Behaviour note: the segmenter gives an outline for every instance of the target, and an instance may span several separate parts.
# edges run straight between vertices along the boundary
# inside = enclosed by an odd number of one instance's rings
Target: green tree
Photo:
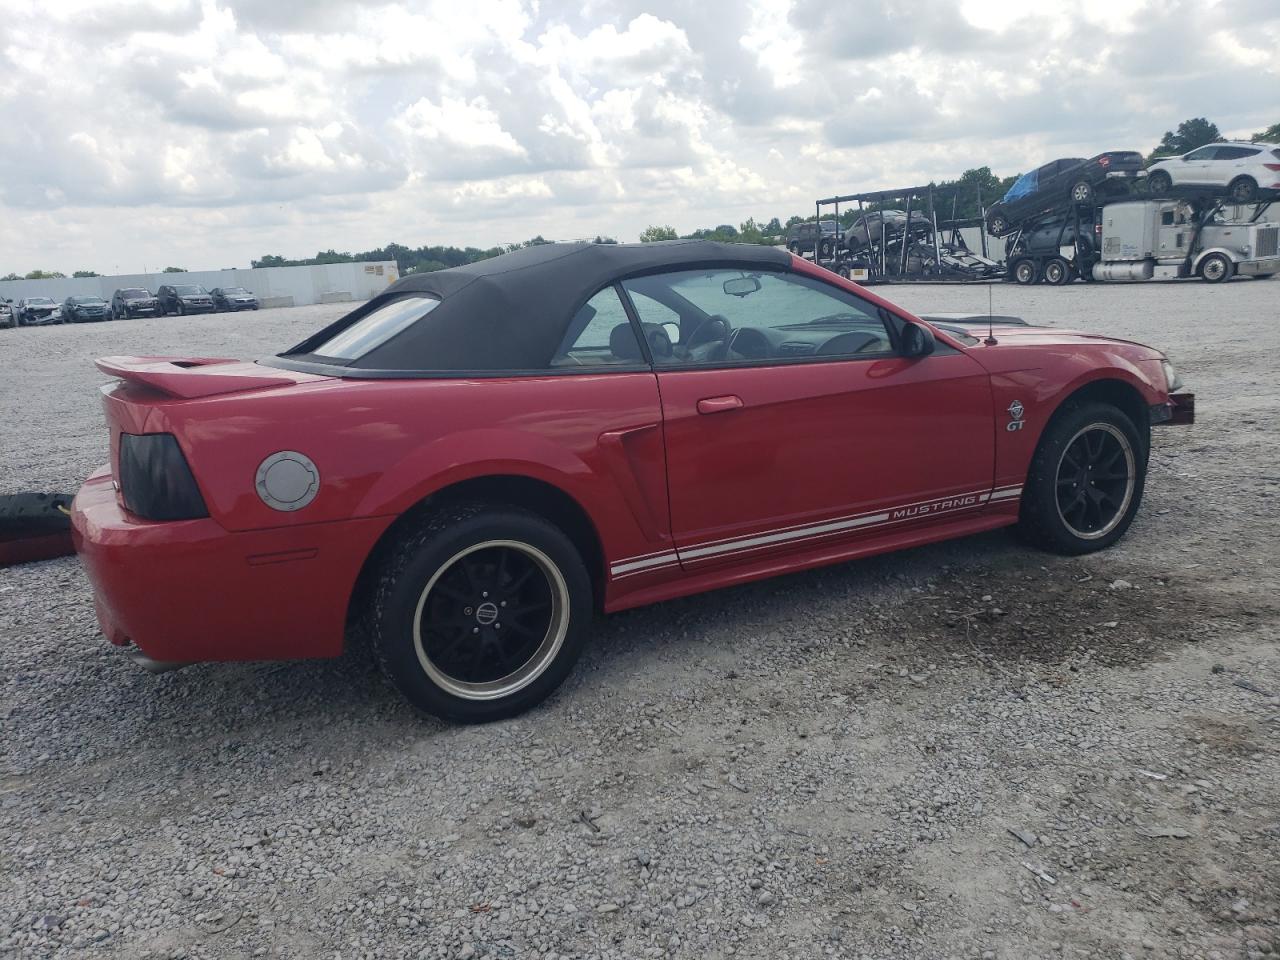
[[[21,276],[14,272],[10,272],[10,273],[2,277],[0,277],[0,281],[10,281],[23,279]]]
[[[1206,144],[1223,140],[1217,125],[1202,117],[1189,119],[1180,123],[1176,131],[1166,131],[1161,141],[1153,151],[1150,157],[1181,155]]]
[[[72,277],[75,278],[89,278],[98,277],[101,275],[96,272],[88,270],[78,270],[73,272]]]
[[[783,233],[783,227],[778,217],[772,217],[762,229],[762,233],[766,236],[775,237]]]
[[[189,272],[184,268],[177,267],[171,266],[167,266],[161,271],[164,273],[182,273]]]
[[[677,231],[669,225],[649,225],[640,235],[639,240],[643,243],[654,242],[678,239]]]
[[[1262,131],[1255,133],[1252,138],[1253,140],[1271,143],[1280,143],[1280,123],[1276,123]]]
[[[33,280],[44,279],[64,279],[66,274],[56,271],[46,271],[38,269],[28,272],[23,279]]]
[[[285,258],[279,255],[266,255],[256,260],[251,260],[251,267],[256,268],[274,267],[287,265]]]

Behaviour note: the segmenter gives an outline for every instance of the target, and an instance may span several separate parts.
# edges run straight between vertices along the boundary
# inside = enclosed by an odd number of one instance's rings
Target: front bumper
[[[349,601],[360,569],[391,518],[373,518],[230,533],[212,519],[152,523],[138,519],[121,508],[109,467],[102,467],[83,484],[71,507],[74,544],[92,585],[97,616],[104,635],[116,646],[136,645],[148,659],[164,663],[330,657],[341,653]]]
[[[204,303],[194,303],[184,301],[181,306],[186,313],[198,313],[213,312],[217,309],[212,302]]]
[[[1149,408],[1151,425],[1184,425],[1194,423],[1195,415],[1195,393],[1170,393],[1167,402],[1153,405]]]
[[[1246,260],[1236,263],[1236,273],[1246,276],[1269,275],[1280,272],[1280,257],[1270,257],[1258,259]]]

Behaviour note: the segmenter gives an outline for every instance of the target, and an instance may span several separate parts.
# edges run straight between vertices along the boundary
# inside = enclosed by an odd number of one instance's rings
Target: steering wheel
[[[695,357],[695,352],[700,348],[712,348],[705,351],[706,356],[698,359],[721,359],[727,355],[735,333],[729,320],[721,314],[712,314],[699,323],[691,333],[685,348],[687,357]],[[723,348],[720,356],[714,356],[717,345]],[[705,331],[711,331],[711,335],[704,336]]]

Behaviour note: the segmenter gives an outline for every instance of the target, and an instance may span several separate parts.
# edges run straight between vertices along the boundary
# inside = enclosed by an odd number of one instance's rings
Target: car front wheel
[[[1022,496],[1019,532],[1034,545],[1059,554],[1078,555],[1106,548],[1123,536],[1139,507],[1144,487],[1147,459],[1146,445],[1132,421],[1118,408],[1107,403],[1090,402],[1069,407],[1060,412],[1048,426],[1033,458]]]
[[[1092,202],[1094,197],[1094,191],[1092,185],[1086,181],[1080,181],[1073,185],[1070,195],[1073,202],[1077,204],[1088,204]]]
[[[559,529],[531,511],[483,504],[463,504],[436,511],[399,541],[385,562],[367,619],[375,653],[387,677],[416,708],[439,717],[464,722],[484,722],[513,716],[541,702],[565,680],[584,647],[592,616],[592,587],[586,568],[572,541]]]
[[[1170,175],[1165,171],[1156,171],[1149,174],[1147,180],[1147,185],[1149,194],[1154,195],[1165,193],[1171,189],[1172,185],[1172,181]]]

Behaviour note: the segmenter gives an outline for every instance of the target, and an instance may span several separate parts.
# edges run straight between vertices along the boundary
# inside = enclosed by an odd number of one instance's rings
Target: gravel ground
[[[142,673],[98,637],[86,580],[73,558],[0,571],[0,953],[7,956],[298,957],[1076,958],[1255,957],[1280,955],[1280,667],[1276,561],[1280,546],[1280,396],[1275,383],[1280,282],[994,289],[995,310],[1148,341],[1168,350],[1201,400],[1197,426],[1157,432],[1146,502],[1125,541],[1106,553],[1070,560],[1033,552],[998,533],[627,612],[604,620],[579,667],[557,697],[521,719],[479,728],[450,727],[414,716],[356,651],[329,663],[199,666],[156,678]],[[7,405],[0,489],[70,489],[106,456],[92,356],[120,353],[253,356],[295,341],[344,308],[327,306],[214,317],[0,331]],[[986,289],[954,286],[890,291],[910,309],[986,309]]]

